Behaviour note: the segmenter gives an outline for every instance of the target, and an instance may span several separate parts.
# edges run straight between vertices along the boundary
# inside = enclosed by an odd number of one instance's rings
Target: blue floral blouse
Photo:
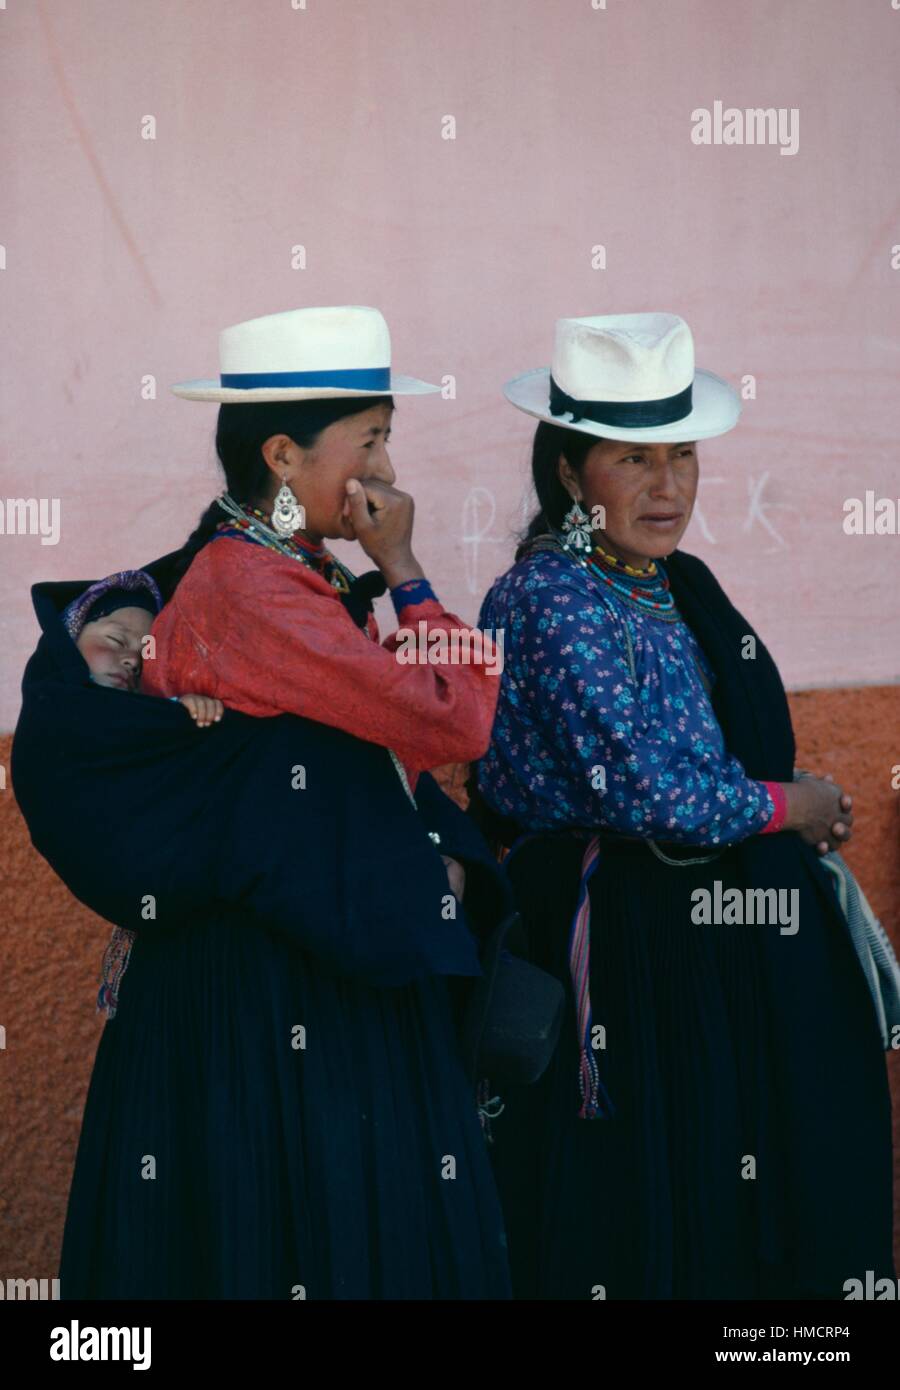
[[[711,686],[715,677],[693,634],[681,618],[669,622],[627,604],[570,557],[541,550],[522,560],[494,582],[482,605],[478,626],[504,632],[501,687],[490,747],[478,766],[478,786],[487,803],[528,831],[593,828],[686,845],[726,845],[760,832],[775,814],[775,805],[764,783],[748,777],[739,761],[728,753],[700,671]],[[638,689],[630,676],[624,634],[626,623],[631,636]]]

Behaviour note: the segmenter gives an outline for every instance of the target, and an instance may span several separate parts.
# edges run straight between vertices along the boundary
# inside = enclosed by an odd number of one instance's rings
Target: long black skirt
[[[305,955],[279,937],[223,917],[190,928],[139,936],[123,979],[117,1014],[105,1023],[89,1090],[67,1212],[60,1272],[62,1299],[504,1299],[511,1293],[502,1216],[472,1092],[459,1058],[446,980],[438,977],[392,990],[322,975]]]
[[[808,874],[801,894],[800,930],[792,936],[771,925],[699,925],[691,920],[694,888],[747,887],[747,869],[740,851],[730,850],[708,865],[669,867],[641,843],[604,841],[591,886],[591,990],[594,1021],[606,1028],[605,1047],[594,1053],[615,1111],[611,1118],[579,1119],[578,1047],[567,955],[568,931],[577,899],[583,843],[568,837],[540,837],[511,857],[510,873],[529,933],[531,958],[567,984],[567,1003],[562,1038],[548,1073],[533,1087],[498,1089],[506,1107],[493,1124],[492,1154],[506,1216],[515,1296],[545,1299],[667,1299],[844,1298],[843,1281],[874,1269],[878,1277],[894,1277],[891,1253],[891,1163],[890,1106],[884,1057],[865,983],[841,922],[823,908]]]

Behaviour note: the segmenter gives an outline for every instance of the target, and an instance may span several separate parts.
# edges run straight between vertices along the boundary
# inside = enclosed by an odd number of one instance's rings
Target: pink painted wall
[[[758,389],[735,433],[701,447],[701,509],[684,544],[702,554],[770,643],[790,686],[896,681],[900,675],[899,536],[844,536],[842,502],[865,491],[900,498],[895,452],[899,282],[890,251],[900,239],[897,130],[900,15],[887,0],[606,0],[395,0],[191,0],[8,1],[0,11],[0,220],[3,362],[0,374],[0,495],[60,498],[63,531],[56,546],[29,535],[0,536],[2,639],[0,729],[13,727],[22,665],[35,640],[27,587],[38,578],[95,576],[148,560],[180,543],[219,484],[211,450],[215,408],[172,398],[170,382],[217,372],[217,330],[242,318],[312,303],[371,303],[383,309],[393,329],[396,366],[434,380],[456,376],[457,399],[404,402],[395,429],[394,464],[418,502],[418,550],[443,597],[469,619],[492,576],[506,566],[523,509],[530,424],[500,397],[503,379],[549,360],[555,316],[658,308],[682,313],[694,327],[699,362],[738,382],[752,373]],[[774,146],[695,146],[690,113],[714,104],[799,110],[799,151],[787,157]],[[157,377],[157,399],[141,400],[144,375]],[[294,245],[306,247],[306,269],[291,268]],[[457,118],[456,140],[441,138],[446,115]],[[155,117],[156,139],[142,139],[144,117]],[[606,248],[606,270],[591,265],[596,245]]]

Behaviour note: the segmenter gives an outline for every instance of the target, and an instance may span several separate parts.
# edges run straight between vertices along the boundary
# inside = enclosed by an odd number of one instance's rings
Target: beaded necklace
[[[356,576],[322,545],[315,546],[307,540],[296,535],[281,537],[270,527],[265,513],[249,504],[237,502],[226,492],[216,499],[232,520],[219,523],[214,530],[220,535],[231,533],[248,534],[259,544],[295,559],[323,575],[334,588],[348,594]],[[414,808],[418,807],[404,767],[394,749],[386,748],[406,794]],[[441,843],[438,832],[428,832],[429,838],[436,844]],[[370,640],[374,640],[366,627],[362,630]]]
[[[625,603],[667,622],[678,622],[678,616],[668,578],[662,568],[653,563],[649,569],[644,571],[635,570],[596,547],[584,562],[592,574],[599,579]]]
[[[222,520],[215,529],[218,536],[237,533],[247,535],[263,546],[296,559],[321,575],[339,592],[348,594],[355,575],[322,545],[316,545],[297,534],[281,537],[271,527],[266,513],[248,503],[238,503],[225,492],[218,500],[220,506],[229,514],[230,520]]]
[[[560,533],[552,532],[553,539],[565,552],[629,606],[666,622],[678,622],[679,617],[667,576],[661,565],[653,561],[647,569],[635,568],[606,552],[595,543],[591,553],[585,558],[570,546]]]

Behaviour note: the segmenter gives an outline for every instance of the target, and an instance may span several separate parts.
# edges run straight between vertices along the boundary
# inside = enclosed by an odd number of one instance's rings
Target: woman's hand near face
[[[787,800],[787,815],[783,828],[797,831],[805,842],[816,847],[820,854],[839,849],[851,838],[853,819],[851,811],[853,798],[842,791],[830,774],[823,778],[805,773],[795,782],[781,784]]]
[[[412,579],[424,577],[424,572],[413,555],[411,544],[414,509],[412,497],[377,479],[349,479],[346,484],[346,509],[356,537],[365,552],[374,562],[391,588]]]

